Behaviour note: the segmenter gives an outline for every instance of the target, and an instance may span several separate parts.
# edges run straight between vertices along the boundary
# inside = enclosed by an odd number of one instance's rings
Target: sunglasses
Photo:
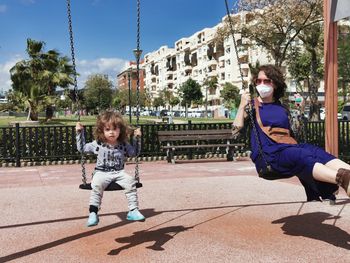
[[[257,84],[255,85],[266,84],[272,84],[272,80],[270,79],[256,79],[255,83]]]

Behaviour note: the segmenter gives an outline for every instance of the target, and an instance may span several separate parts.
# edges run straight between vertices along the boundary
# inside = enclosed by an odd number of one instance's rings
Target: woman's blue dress
[[[315,163],[320,163],[324,164],[336,158],[321,148],[307,143],[297,144],[289,144],[277,143],[272,140],[263,132],[255,119],[255,125],[259,140],[267,163],[271,165],[272,169],[287,178],[296,175],[299,179],[305,188],[308,201],[324,199],[335,200],[334,192],[338,190],[338,186],[334,184],[322,182],[315,180],[312,175],[312,171]],[[282,106],[280,102],[274,102],[272,103],[261,103],[259,109],[261,120],[264,126],[276,127],[290,129],[290,125],[287,110]],[[266,169],[266,163],[259,153],[259,146],[256,140],[254,129],[251,129],[251,145],[252,151],[251,158],[255,165],[258,172],[262,169]]]

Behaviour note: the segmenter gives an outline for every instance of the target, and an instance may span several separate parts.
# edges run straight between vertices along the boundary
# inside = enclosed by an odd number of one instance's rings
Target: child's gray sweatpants
[[[125,170],[113,171],[101,171],[95,170],[93,178],[91,184],[92,189],[91,192],[89,204],[97,207],[100,209],[101,204],[104,190],[113,180],[120,185],[124,189],[126,197],[128,202],[128,206],[129,210],[133,209],[138,208],[138,199],[136,185],[136,179],[125,172]]]

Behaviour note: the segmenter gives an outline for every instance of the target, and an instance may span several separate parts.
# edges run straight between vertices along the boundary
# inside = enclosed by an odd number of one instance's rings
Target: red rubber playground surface
[[[65,165],[11,168],[0,168],[0,262],[183,262],[346,262],[350,262],[350,202],[343,190],[340,191],[336,205],[331,205],[327,202],[317,202],[305,203],[305,195],[302,186],[294,179],[279,181],[266,181],[258,178],[251,162],[247,160],[234,162],[228,162],[220,160],[203,160],[170,164],[164,161],[140,163],[140,173],[144,186],[139,189],[140,209],[147,218],[145,222],[129,222],[125,220],[127,210],[125,197],[122,191],[112,192],[105,192],[98,226],[90,228],[85,227],[88,211],[89,191],[77,189],[81,179],[81,170],[79,165]],[[129,172],[134,173],[134,164],[128,164],[126,168]],[[87,171],[91,172],[93,165],[89,163]]]

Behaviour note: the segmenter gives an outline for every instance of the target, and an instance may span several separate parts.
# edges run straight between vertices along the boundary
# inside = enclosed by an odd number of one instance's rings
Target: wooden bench
[[[231,129],[220,129],[218,130],[187,130],[165,131],[158,131],[158,139],[161,145],[161,150],[166,150],[167,156],[167,161],[170,162],[175,163],[174,154],[177,149],[189,149],[189,159],[193,158],[191,149],[217,148],[226,148],[227,160],[232,162],[233,158],[233,149],[239,147],[243,147],[246,145],[243,143],[231,143],[234,139]]]

